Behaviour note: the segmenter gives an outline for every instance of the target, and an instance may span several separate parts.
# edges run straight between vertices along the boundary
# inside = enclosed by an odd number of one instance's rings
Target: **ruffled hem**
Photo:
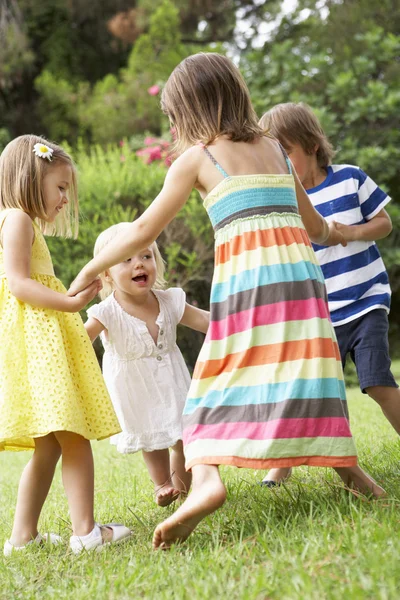
[[[148,452],[159,450],[167,449],[175,445],[178,441],[182,440],[182,431],[175,431],[173,432],[145,435],[139,435],[124,433],[118,434],[111,437],[110,442],[112,445],[116,446],[117,451],[123,454],[135,453],[141,450]]]
[[[345,468],[357,466],[358,462],[357,455],[353,456],[338,457],[330,456],[311,456],[287,458],[273,458],[259,459],[235,456],[210,456],[196,457],[186,462],[185,467],[186,471],[190,471],[194,465],[212,465],[217,466],[224,465],[235,466],[241,468],[250,468],[258,470],[265,470],[273,468],[287,468],[301,466],[328,467],[337,468]]]
[[[55,427],[45,431],[40,432],[32,431],[11,437],[7,436],[7,437],[0,438],[0,451],[18,451],[35,450],[34,438],[44,437],[55,431],[66,431],[77,434],[90,441],[99,441],[113,437],[118,437],[120,429],[119,426],[103,428],[96,428],[96,430],[89,432],[78,427],[65,426],[55,425]]]

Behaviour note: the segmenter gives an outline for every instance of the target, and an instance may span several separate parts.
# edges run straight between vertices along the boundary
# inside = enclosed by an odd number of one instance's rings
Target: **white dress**
[[[159,328],[157,343],[155,343],[144,322],[124,311],[112,294],[105,300],[89,308],[87,314],[101,322],[107,330],[102,332],[100,336],[105,350],[103,361],[103,375],[123,432],[114,436],[110,439],[120,453],[132,453],[141,450],[150,451],[169,448],[182,438],[182,414],[191,379],[182,355],[176,343],[176,329],[185,309],[186,294],[179,288],[171,288],[165,291],[153,290],[158,300],[160,311],[156,321]]]

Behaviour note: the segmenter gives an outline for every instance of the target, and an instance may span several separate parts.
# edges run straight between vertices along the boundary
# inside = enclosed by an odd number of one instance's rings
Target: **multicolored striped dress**
[[[330,318],[323,275],[299,214],[290,161],[285,157],[290,173],[228,176],[206,147],[207,154],[224,177],[203,202],[215,231],[215,268],[211,291],[210,326],[196,365],[184,412],[184,441],[187,470],[197,464],[224,464],[260,469],[301,465],[343,467],[357,465],[356,448],[350,431],[342,367],[334,330]]]

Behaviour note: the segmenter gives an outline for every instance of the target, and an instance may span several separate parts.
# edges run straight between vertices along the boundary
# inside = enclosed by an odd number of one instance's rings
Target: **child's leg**
[[[49,435],[35,439],[35,449],[32,457],[26,466],[21,477],[18,490],[17,502],[12,533],[10,541],[13,546],[23,546],[38,535],[37,526],[42,507],[48,494],[53,479],[55,468],[61,453],[60,447],[53,433]]]
[[[378,498],[386,495],[385,490],[378,485],[373,479],[358,466],[353,467],[343,468],[335,468],[335,470],[341,478],[347,487],[355,489],[367,495],[371,494]]]
[[[400,436],[400,390],[399,388],[384,386],[372,386],[365,389],[365,390],[369,396],[377,402],[381,408],[384,414],[395,430]]]
[[[159,506],[166,506],[172,503],[178,497],[180,490],[175,488],[171,483],[170,453],[168,449],[164,449],[148,452],[142,451],[143,457],[147,467],[150,476],[155,486],[156,497],[156,501]]]
[[[85,536],[93,530],[94,526],[94,468],[92,451],[90,441],[77,434],[65,431],[57,431],[55,435],[61,447],[62,455],[62,476],[64,488],[67,496],[74,535]]]
[[[192,469],[193,479],[192,486],[192,490],[188,497],[173,515],[157,526],[153,536],[153,549],[164,549],[176,542],[183,541],[188,537],[203,518],[212,513],[222,506],[226,498],[226,489],[220,478],[218,467],[213,465],[195,465]]]
[[[388,335],[389,329],[388,317],[384,309],[374,309],[356,321],[354,336],[352,343],[351,356],[356,366],[360,387],[364,391],[379,404],[384,414],[398,434],[400,434],[400,391],[392,374]]]
[[[172,480],[174,487],[184,493],[188,493],[189,491],[192,479],[192,475],[190,471],[186,471],[185,466],[185,459],[182,440],[179,440],[171,449],[170,461],[171,465]]]

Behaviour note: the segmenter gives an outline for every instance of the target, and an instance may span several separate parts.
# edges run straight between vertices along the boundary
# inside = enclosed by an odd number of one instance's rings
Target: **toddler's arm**
[[[206,334],[209,326],[210,315],[209,311],[203,310],[186,303],[185,308],[180,324],[184,325],[190,328],[203,333]]]
[[[21,211],[12,211],[5,220],[2,229],[2,240],[5,273],[11,293],[19,300],[40,308],[44,308],[67,312],[78,312],[98,293],[101,283],[94,282],[80,293],[73,297],[54,291],[30,278],[31,252],[34,236],[32,221],[29,216]]]
[[[392,232],[392,224],[391,219],[385,209],[383,209],[371,219],[365,223],[356,225],[346,225],[339,222],[336,223],[337,230],[342,234],[346,241],[375,241],[386,237]]]
[[[307,232],[312,242],[326,246],[331,246],[339,244],[346,246],[347,242],[345,238],[338,228],[336,223],[332,222],[328,225],[327,221],[316,211],[301,183],[294,168],[293,169],[293,175],[295,179],[296,193],[299,210],[301,217]]]
[[[92,317],[90,317],[85,323],[84,325],[87,332],[92,343],[93,343],[100,333],[105,330],[104,326],[101,322],[96,319]]]

